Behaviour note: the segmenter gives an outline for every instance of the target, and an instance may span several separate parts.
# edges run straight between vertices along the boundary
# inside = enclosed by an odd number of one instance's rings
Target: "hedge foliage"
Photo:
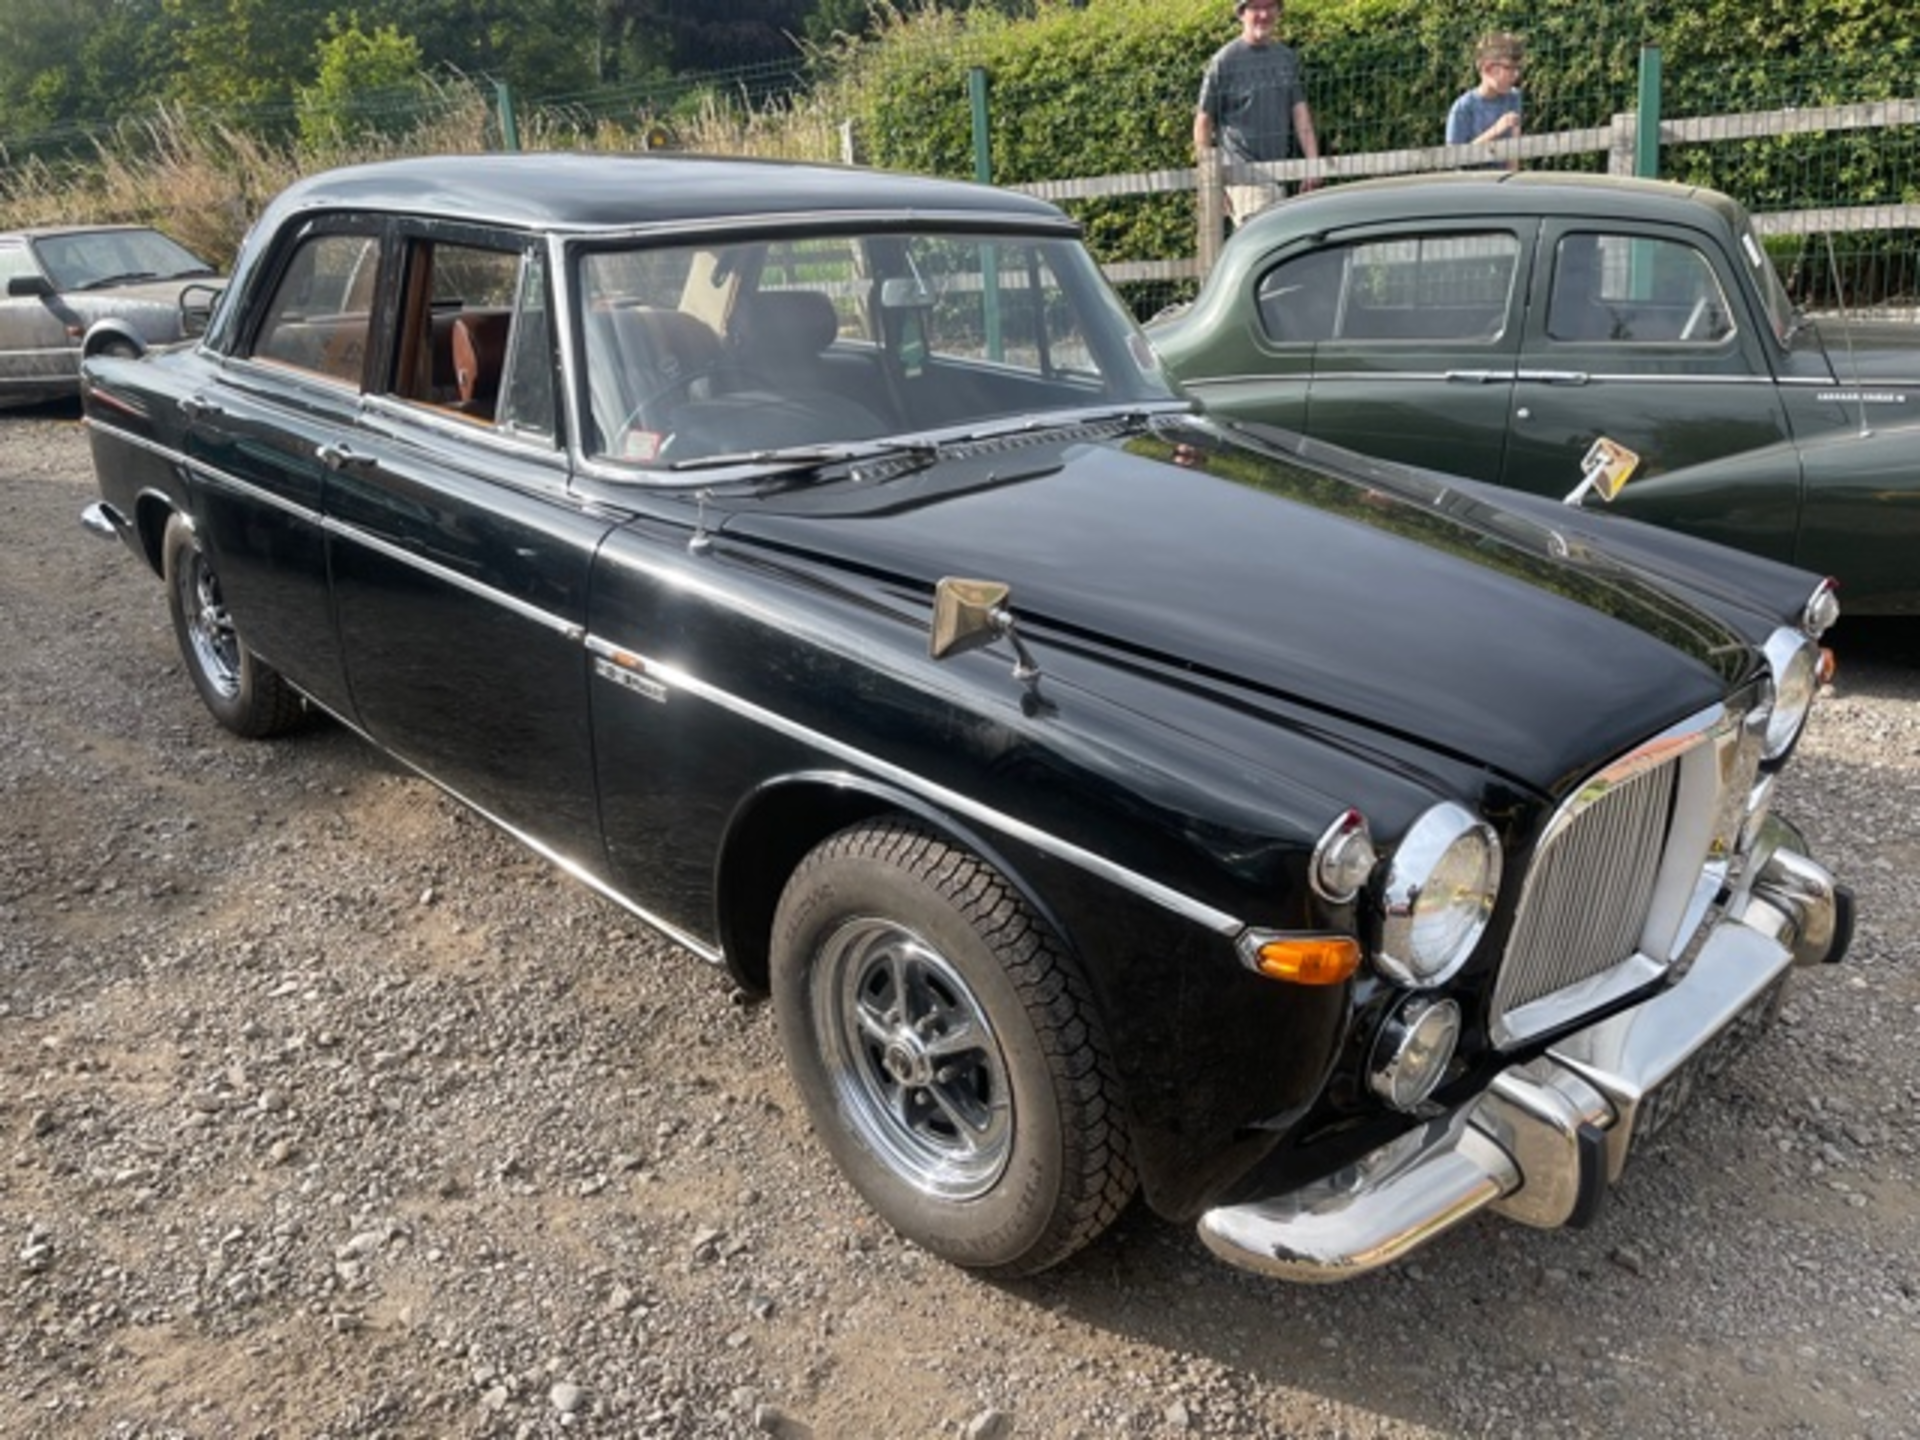
[[[1527,115],[1531,134],[1597,125],[1635,108],[1642,45],[1660,45],[1665,118],[1914,96],[1920,6],[1891,7],[1873,0],[1619,0],[1592,6],[1521,4],[1511,0],[1289,0],[1280,31],[1302,54],[1323,152],[1333,154],[1440,144],[1448,104],[1474,81],[1472,44],[1486,30],[1514,30],[1528,38]],[[847,53],[838,66],[837,102],[854,117],[865,161],[893,168],[958,176],[975,174],[967,73],[982,66],[990,78],[992,179],[1003,184],[1190,167],[1193,102],[1205,62],[1238,31],[1231,0],[1036,0],[1030,18],[924,9],[888,10],[877,41]],[[1913,140],[1870,130],[1855,135],[1675,148],[1662,157],[1666,174],[1730,191],[1759,209],[1920,198]],[[1193,219],[1189,195],[1076,203],[1096,252],[1104,259],[1172,257],[1192,253]],[[1595,154],[1555,163],[1600,169],[1605,158]]]

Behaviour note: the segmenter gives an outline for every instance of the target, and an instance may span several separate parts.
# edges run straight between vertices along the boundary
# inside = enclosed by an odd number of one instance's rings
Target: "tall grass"
[[[264,138],[177,108],[163,108],[140,120],[125,121],[96,142],[91,157],[51,162],[33,158],[0,168],[0,228],[59,224],[136,223],[156,225],[223,269],[229,266],[252,219],[270,198],[300,176],[322,169],[404,155],[467,153],[500,148],[500,130],[490,93],[477,84],[459,79],[430,83],[428,100],[411,124],[382,134],[369,130],[326,143]],[[678,109],[665,125],[675,150],[826,162],[843,158],[842,123],[817,101],[784,99],[756,105],[750,97],[711,92]],[[652,120],[619,121],[556,109],[531,111],[517,122],[521,147],[530,150],[643,151],[660,126]]]

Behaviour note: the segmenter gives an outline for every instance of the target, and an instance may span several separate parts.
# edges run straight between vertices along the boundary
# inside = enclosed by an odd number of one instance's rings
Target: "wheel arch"
[[[194,523],[191,515],[165,494],[148,489],[137,496],[135,504],[133,526],[141,555],[157,577],[164,576],[164,541],[169,521],[177,514],[191,528]]]
[[[130,348],[135,358],[145,354],[149,343],[136,329],[118,317],[108,317],[94,323],[86,332],[82,346],[82,359],[91,358],[104,352],[111,346],[118,344]]]
[[[715,891],[717,928],[728,971],[742,988],[762,996],[770,990],[769,943],[775,909],[787,881],[803,858],[827,837],[858,822],[895,813],[923,823],[949,843],[969,851],[1002,876],[1070,952],[1077,948],[1059,916],[989,835],[911,791],[848,772],[814,771],[784,776],[761,785],[740,804],[728,826],[717,868]]]

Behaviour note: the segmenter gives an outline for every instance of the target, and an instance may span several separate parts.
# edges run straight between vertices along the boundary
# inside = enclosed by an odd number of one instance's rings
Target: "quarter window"
[[[523,433],[551,438],[556,434],[555,371],[555,343],[543,255],[531,255],[522,271],[519,302],[498,418],[500,425]]]
[[[1713,266],[1702,252],[1690,244],[1656,236],[1580,232],[1563,235],[1555,247],[1553,277],[1546,323],[1550,339],[1575,342],[1716,344],[1734,334],[1732,312]]]
[[[1485,232],[1369,242],[1324,248],[1285,260],[1261,278],[1257,293],[1258,314],[1267,337],[1280,344],[1325,341],[1492,342],[1505,332],[1521,253],[1518,239],[1508,232]]]

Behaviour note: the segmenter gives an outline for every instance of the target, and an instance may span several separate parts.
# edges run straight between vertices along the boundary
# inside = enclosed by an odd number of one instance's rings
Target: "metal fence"
[[[1782,208],[1762,208],[1770,197],[1748,198],[1715,174],[1715,161],[1729,148],[1739,154],[1760,145],[1774,149],[1803,171],[1823,168],[1823,152],[1842,140],[1883,168],[1896,161],[1911,176],[1920,124],[1920,99],[1658,120],[1656,151],[1644,149],[1640,112],[1614,114],[1606,125],[1540,134],[1490,146],[1432,146],[1276,162],[1254,168],[1292,191],[1308,180],[1323,184],[1484,164],[1490,157],[1519,165],[1659,176],[1731,191],[1749,206],[1794,297],[1813,309],[1843,304],[1864,313],[1913,318],[1920,299],[1920,195],[1909,181],[1898,199],[1849,204],[1844,196],[1820,204],[1813,186],[1797,187],[1778,199]],[[1011,187],[1070,207],[1090,200],[1179,194],[1191,197],[1196,218],[1193,254],[1176,259],[1108,260],[1105,269],[1143,315],[1190,295],[1217,255],[1225,231],[1221,165],[1210,156],[1193,168],[1028,183]]]
[[[1777,98],[1778,104],[1733,112],[1679,114],[1663,88],[1657,48],[1638,55],[1632,83],[1603,79],[1598,66],[1583,67],[1590,80],[1580,90],[1527,94],[1527,135],[1491,152],[1527,168],[1645,175],[1723,190],[1748,207],[1795,299],[1815,310],[1841,305],[1884,319],[1920,316],[1920,100],[1909,94],[1850,97],[1845,76],[1811,65],[1751,67],[1724,94]],[[1142,317],[1191,296],[1217,254],[1225,228],[1218,164],[1202,164],[1113,175],[1017,180],[1010,187],[1054,200],[1076,213],[1101,215],[1105,206],[1179,201],[1190,216],[1192,245],[1176,257],[1104,253],[1106,270]],[[1489,147],[1392,144],[1396,129],[1371,98],[1383,89],[1410,88],[1446,94],[1439,72],[1396,63],[1374,69],[1343,67],[1346,90],[1311,94],[1323,156],[1260,167],[1291,188],[1310,176],[1322,184],[1446,169],[1489,160]],[[1681,98],[1714,91],[1697,81],[1681,90]],[[1192,96],[1163,94],[1162,103],[1192,105]],[[996,93],[996,104],[1018,103],[1018,97]]]
[[[1883,314],[1912,315],[1920,292],[1920,106],[1909,75],[1885,66],[1872,75],[1819,57],[1763,62],[1745,58],[1721,74],[1648,75],[1646,53],[1623,36],[1610,35],[1607,13],[1532,50],[1526,84],[1527,136],[1508,153],[1528,168],[1646,173],[1726,190],[1757,215],[1777,263],[1800,300],[1816,309],[1844,301]],[[1215,181],[1194,163],[1187,138],[1199,76],[1156,60],[1102,75],[1096,113],[1057,85],[993,76],[974,150],[915,159],[911,166],[971,177],[986,169],[999,183],[1055,199],[1086,224],[1089,242],[1138,315],[1190,297],[1206,272],[1222,233]],[[623,148],[658,144],[839,160],[853,154],[891,164],[902,151],[885,136],[858,137],[851,117],[826,114],[813,96],[826,71],[796,55],[793,61],[552,96],[514,97],[490,78],[438,86],[421,93],[367,94],[365,116],[344,116],[388,133],[403,128],[410,108],[484,101],[491,118],[470,143]],[[1403,36],[1383,35],[1348,39],[1337,55],[1310,54],[1307,74],[1324,159],[1273,166],[1277,176],[1296,181],[1310,172],[1328,182],[1451,167],[1486,155],[1438,145],[1447,105],[1472,75],[1458,52],[1410,47]],[[25,156],[63,152],[81,163],[111,128],[64,128],[57,136],[0,136],[0,177]],[[954,79],[951,105],[962,137],[976,98],[965,79],[966,32],[929,31]],[[1078,155],[1136,152],[1144,163],[1127,174],[1042,174],[1041,164],[1072,167],[1077,143],[1095,129],[1101,143],[1078,143]],[[241,133],[286,134],[297,126],[290,107],[205,118]],[[1640,126],[1643,113],[1658,114],[1657,145]]]

